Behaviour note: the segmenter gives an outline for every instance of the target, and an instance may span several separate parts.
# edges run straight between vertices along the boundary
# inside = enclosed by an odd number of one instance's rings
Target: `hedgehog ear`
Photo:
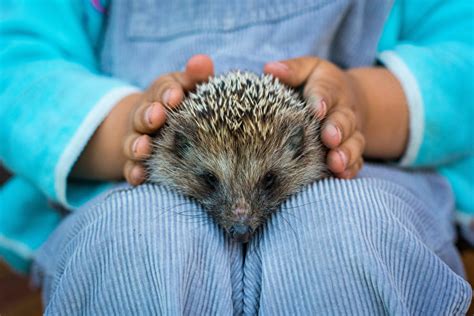
[[[294,159],[298,158],[303,153],[305,137],[305,132],[304,127],[300,126],[298,127],[293,129],[290,134],[287,140],[286,144],[289,149],[294,153],[293,158]]]
[[[189,139],[187,135],[180,131],[176,131],[174,137],[174,151],[179,158],[184,158],[191,144],[191,140]]]

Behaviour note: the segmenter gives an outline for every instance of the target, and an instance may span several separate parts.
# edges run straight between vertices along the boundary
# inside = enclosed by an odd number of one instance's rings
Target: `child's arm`
[[[362,166],[362,153],[380,158],[396,158],[401,156],[405,148],[408,131],[408,113],[403,91],[395,77],[387,70],[380,68],[365,68],[343,71],[330,62],[313,57],[302,57],[277,63],[270,63],[265,66],[265,71],[278,77],[284,82],[292,86],[305,85],[304,94],[310,101],[315,100],[314,105],[319,117],[326,118],[321,134],[322,140],[330,150],[328,154],[328,166],[333,173],[339,177],[346,178],[351,178],[356,175]]]
[[[66,204],[66,184],[71,184],[68,178],[76,178],[92,180],[116,180],[125,175],[129,182],[137,184],[143,180],[144,173],[140,163],[150,149],[149,137],[143,134],[152,133],[163,124],[165,118],[163,104],[174,105],[179,103],[185,90],[193,89],[196,83],[207,79],[212,73],[212,64],[208,57],[195,57],[188,65],[186,72],[169,74],[158,79],[143,93],[125,83],[99,74],[95,48],[99,37],[102,15],[94,10],[92,2],[50,0],[26,2],[1,1],[0,45],[4,48],[0,53],[1,84],[0,101],[7,106],[0,107],[0,119],[3,123],[0,129],[0,135],[4,142],[0,150],[0,157],[13,172],[27,178],[51,198]],[[94,193],[99,184],[88,183],[80,189]],[[153,103],[150,124],[144,124],[145,114]],[[173,88],[169,103],[164,100],[167,88]],[[86,200],[85,194],[78,194]]]
[[[7,167],[30,181],[51,199],[59,201],[67,206],[68,202],[76,205],[89,198],[91,193],[103,188],[92,184],[80,187],[89,193],[75,196],[73,200],[68,200],[65,195],[72,184],[67,181],[69,173],[79,155],[96,129],[117,102],[137,90],[131,85],[98,73],[95,45],[100,29],[101,15],[87,7],[87,2],[81,0],[17,1],[0,1],[0,157]]]
[[[351,176],[355,175],[363,143],[349,146],[345,143],[358,133],[348,121],[356,122],[366,141],[364,155],[371,158],[400,159],[403,165],[430,166],[456,161],[473,154],[474,148],[472,140],[472,120],[474,116],[474,42],[473,27],[474,1],[449,2],[433,0],[424,2],[425,7],[415,8],[420,3],[399,1],[391,17],[398,18],[398,37],[387,44],[381,58],[388,68],[368,67],[343,71],[328,62],[309,57],[282,62],[290,68],[286,70],[271,63],[266,65],[266,71],[278,76],[283,81],[293,85],[306,84],[305,92],[308,97],[316,91],[316,98],[325,98],[328,104],[328,121],[336,125],[339,135],[329,136],[327,130],[328,125],[323,129],[322,138],[331,150],[328,157],[330,169],[340,176],[342,169]],[[335,155],[340,150],[345,157]],[[343,115],[349,111],[356,115]]]
[[[424,167],[446,165],[474,155],[472,124],[474,113],[474,1],[468,0],[446,1],[442,0],[416,1],[399,0],[395,2],[393,10],[387,23],[379,47],[381,51],[379,59],[400,83],[406,96],[409,114],[409,134],[407,148],[400,161],[401,165]]]
[[[184,72],[177,72],[165,75],[159,78],[143,93],[132,94],[120,100],[94,134],[81,155],[73,170],[72,175],[79,178],[101,180],[118,179],[124,176],[129,183],[136,185],[144,181],[145,174],[141,161],[151,153],[151,140],[149,136],[155,132],[164,124],[166,117],[165,106],[170,107],[177,106],[181,101],[186,91],[193,89],[197,83],[207,80],[213,73],[213,64],[209,57],[204,55],[196,55],[189,60]]]

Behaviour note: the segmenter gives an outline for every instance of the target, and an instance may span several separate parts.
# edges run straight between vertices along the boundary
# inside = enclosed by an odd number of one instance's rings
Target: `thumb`
[[[201,54],[192,56],[187,62],[185,70],[180,79],[182,85],[185,90],[193,90],[198,83],[209,80],[207,79],[214,74],[214,68],[212,60],[208,55]]]
[[[292,87],[296,87],[304,85],[304,90],[303,95],[314,108],[318,117],[323,118],[332,106],[337,102],[337,98],[334,94],[334,92],[327,83],[327,71],[329,63],[319,58],[311,56],[306,56],[278,62],[273,62],[269,63],[264,66],[264,72],[275,76],[282,82]]]
[[[311,56],[302,57],[275,62],[267,63],[264,67],[264,73],[271,74],[276,77],[282,82],[292,87],[297,87],[305,83],[309,78],[312,73],[318,66],[321,62],[321,59]]]

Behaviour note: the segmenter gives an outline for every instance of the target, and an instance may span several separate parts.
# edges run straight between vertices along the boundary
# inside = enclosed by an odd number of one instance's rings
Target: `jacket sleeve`
[[[474,116],[474,32],[474,1],[470,0],[447,1],[441,0],[410,1],[396,1],[381,40],[379,60],[399,79],[407,98],[410,116],[410,129],[408,146],[404,156],[400,161],[402,165],[427,167],[444,165],[474,155],[473,131],[471,126]]]
[[[69,207],[79,206],[103,187],[98,183],[73,183],[68,180],[68,175],[77,158],[98,126],[120,99],[136,90],[133,86],[99,73],[97,54],[98,39],[101,31],[102,15],[92,7],[92,1],[74,0],[50,0],[38,1],[16,0],[1,0],[0,8],[0,158],[4,164],[16,174],[21,176],[38,188],[51,199]]]

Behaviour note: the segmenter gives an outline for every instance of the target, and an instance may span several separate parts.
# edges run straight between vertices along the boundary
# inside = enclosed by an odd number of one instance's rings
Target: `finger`
[[[196,84],[202,82],[207,81],[214,73],[214,68],[213,63],[210,57],[206,55],[201,54],[199,55],[195,55],[189,59],[186,66],[185,73],[182,84],[185,90],[193,90]]]
[[[147,135],[142,135],[135,133],[133,133],[127,137],[124,144],[124,153],[127,158],[131,160],[138,161],[148,158],[152,151],[151,138]]]
[[[347,169],[353,165],[361,158],[364,151],[365,145],[365,139],[361,133],[357,131],[336,150],[341,151],[343,155],[347,157],[347,162],[344,169]]]
[[[317,115],[320,119],[324,118],[327,113],[331,112],[332,108],[341,103],[344,103],[344,96],[346,95],[345,84],[346,79],[342,71],[337,66],[325,61],[321,61],[319,65],[313,70],[304,87],[303,95],[314,108]]]
[[[319,58],[308,56],[304,56],[306,57],[302,57],[281,61],[275,62],[271,62],[264,65],[264,73],[271,74],[276,77],[282,82],[288,85],[293,87],[297,87],[305,83],[308,79],[311,74],[321,61]]]
[[[339,74],[340,70],[331,63],[315,57],[307,56],[279,62],[275,62],[269,63],[264,66],[264,72],[274,75],[281,81],[289,86],[296,87],[304,84],[305,86],[303,94],[313,108],[317,117],[321,119],[324,118],[329,109],[338,102],[339,94],[336,87],[340,85],[334,78],[334,74]]]
[[[131,184],[132,185],[138,185],[144,182],[145,178],[145,172],[144,167],[137,163],[130,161],[131,160],[127,161],[124,167],[124,176],[127,182]]]
[[[323,143],[330,149],[334,148],[338,146],[349,138],[354,132],[356,128],[356,118],[354,113],[349,107],[341,106],[333,109],[334,112],[329,114],[326,119],[323,126],[321,134],[321,138]]]
[[[353,165],[361,157],[365,146],[365,142],[364,138],[360,132],[356,132],[356,133],[336,149],[332,150],[328,153],[328,157],[327,161],[328,167],[332,172],[338,174],[344,172],[348,167]]]
[[[338,174],[334,174],[339,178],[346,179],[351,179],[357,176],[357,175],[360,171],[362,169],[363,163],[363,158],[359,158],[353,165],[348,168],[343,172]]]
[[[161,77],[153,83],[154,91],[152,95],[153,100],[160,101],[166,106],[171,107],[177,106],[181,101],[184,96],[184,93],[188,91],[193,90],[198,83],[206,81],[214,73],[212,60],[206,55],[194,55],[188,62],[184,72],[175,72]]]
[[[136,132],[144,134],[150,134],[154,132],[162,126],[166,120],[166,111],[162,104],[158,102],[149,103],[144,101],[140,106],[136,107],[136,108],[133,114],[133,127]]]
[[[182,100],[185,94],[185,91],[178,77],[182,75],[177,73],[171,73],[163,76],[157,79],[153,84],[151,88],[151,93],[148,94],[148,100],[150,103],[157,102],[161,103],[165,107],[169,108],[173,108],[177,106]]]

